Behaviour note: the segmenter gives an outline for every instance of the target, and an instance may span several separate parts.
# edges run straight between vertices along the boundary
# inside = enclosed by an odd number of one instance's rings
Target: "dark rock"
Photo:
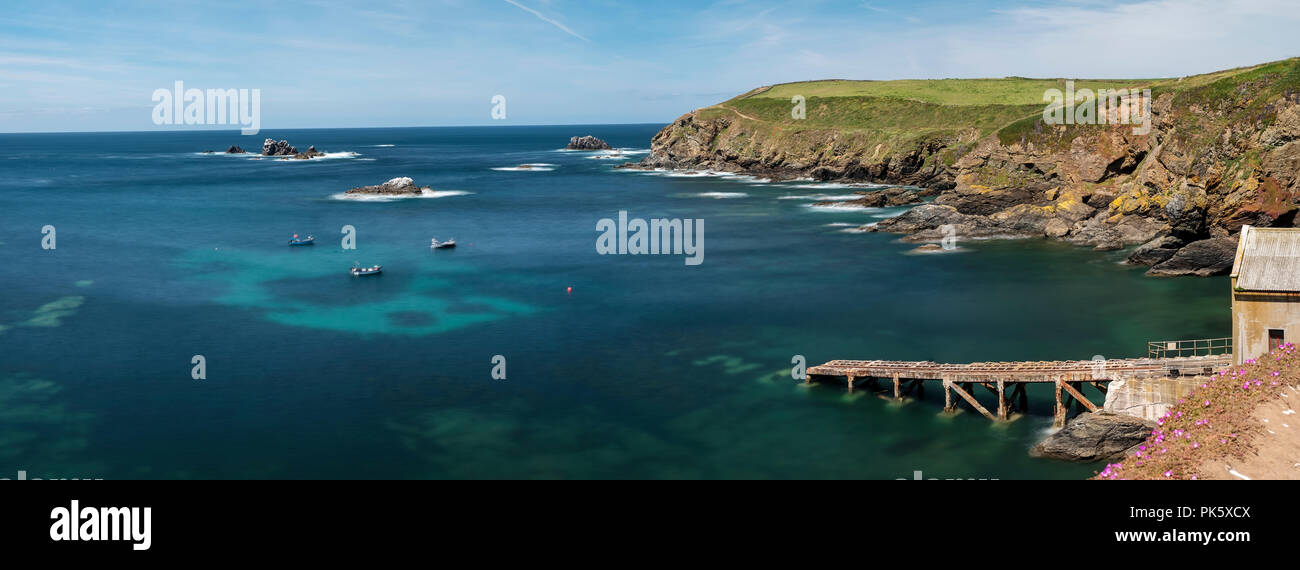
[[[853,193],[862,196],[861,198],[839,201],[823,201],[814,203],[815,206],[853,205],[872,208],[902,206],[922,203],[919,192],[914,189],[898,187],[892,187],[879,190],[867,191],[857,191]]]
[[[1148,270],[1147,275],[1156,276],[1180,276],[1184,275],[1211,276],[1227,274],[1231,269],[1235,256],[1238,238],[1233,236],[1206,239],[1193,242],[1181,248],[1171,257]]]
[[[231,145],[224,153],[231,154],[241,154],[247,152],[239,146]]]
[[[264,156],[293,156],[299,154],[299,151],[285,140],[278,141],[268,138],[266,138],[261,153]]]
[[[1082,462],[1107,461],[1124,457],[1129,450],[1145,441],[1151,434],[1156,425],[1152,422],[1132,416],[1102,411],[1082,414],[1070,422],[1062,429],[1035,445],[1029,452],[1030,456]]]
[[[1152,266],[1163,262],[1174,256],[1180,248],[1186,245],[1183,241],[1173,236],[1162,236],[1154,239],[1140,246],[1128,256],[1127,262],[1134,265]]]
[[[828,166],[820,166],[809,172],[809,176],[814,179],[820,181],[827,181],[840,178],[844,175],[842,171]]]
[[[420,195],[425,190],[430,190],[430,187],[421,187],[416,185],[410,177],[398,177],[379,185],[358,187],[348,190],[346,194],[368,194],[387,195],[410,196]]]
[[[957,192],[953,191],[947,192],[936,198],[935,203],[952,206],[961,213],[968,214],[986,216],[1023,204],[1039,205],[1043,203],[1042,194],[1029,189],[1013,188],[1006,188],[994,190]]]
[[[1102,189],[1093,192],[1085,197],[1084,202],[1087,205],[1094,208],[1103,209],[1108,208],[1109,204],[1118,196],[1114,190],[1108,190]]]
[[[896,217],[882,220],[875,225],[869,227],[867,231],[909,234],[902,240],[912,242],[940,242],[946,239],[960,240],[967,239],[1016,238],[1032,237],[1034,235],[1003,227],[983,216],[962,214],[952,207],[934,204],[922,204]]]
[[[566,148],[570,150],[607,150],[612,148],[606,142],[593,136],[588,135],[580,137],[576,136],[571,138]]]
[[[321,156],[324,156],[325,153],[317,151],[314,146],[311,146],[306,152],[294,154],[292,158],[297,159],[309,159]]]

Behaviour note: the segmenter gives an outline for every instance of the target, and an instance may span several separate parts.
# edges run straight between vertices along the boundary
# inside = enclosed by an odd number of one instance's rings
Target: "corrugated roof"
[[[1300,229],[1270,228],[1249,228],[1243,230],[1242,237],[1240,265],[1236,268],[1238,289],[1257,291],[1300,292]]]

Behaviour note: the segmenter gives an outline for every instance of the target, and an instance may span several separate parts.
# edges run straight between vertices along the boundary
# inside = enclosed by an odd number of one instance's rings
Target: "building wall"
[[[1104,410],[1154,421],[1162,416],[1174,405],[1188,394],[1196,387],[1206,382],[1207,377],[1180,376],[1175,378],[1132,378],[1111,381],[1107,387]]]
[[[1292,294],[1264,294],[1233,291],[1233,346],[1234,362],[1239,364],[1248,359],[1257,357],[1269,351],[1268,329],[1283,329],[1286,342],[1300,342],[1300,295]]]

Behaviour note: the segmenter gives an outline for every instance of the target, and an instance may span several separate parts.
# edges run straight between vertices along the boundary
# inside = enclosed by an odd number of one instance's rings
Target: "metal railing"
[[[1148,357],[1154,359],[1177,358],[1198,356],[1227,355],[1232,354],[1232,338],[1216,338],[1212,339],[1178,340],[1172,341],[1154,341],[1148,342]]]

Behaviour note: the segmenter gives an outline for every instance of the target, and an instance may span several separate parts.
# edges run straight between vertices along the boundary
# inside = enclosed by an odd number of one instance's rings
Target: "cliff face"
[[[752,128],[757,122],[735,112],[734,116],[703,116],[697,111],[683,116],[656,134],[651,143],[652,152],[640,165],[653,168],[716,170],[726,172],[742,172],[780,179],[811,178],[818,180],[860,180],[943,188],[952,188],[956,170],[933,159],[943,150],[975,141],[976,133],[956,134],[917,141],[910,147],[897,152],[882,152],[881,145],[863,134],[829,129],[812,129],[794,132],[773,132],[768,129]]]
[[[952,225],[958,240],[1003,237],[1046,237],[1104,250],[1140,245],[1128,258],[1134,264],[1153,265],[1151,275],[1216,274],[1227,273],[1240,226],[1293,226],[1300,207],[1300,60],[1292,60],[1189,78],[1152,82],[1151,129],[1137,135],[1132,125],[1044,125],[1041,105],[959,106],[859,97],[809,98],[806,121],[784,120],[789,105],[780,98],[759,102],[754,93],[683,116],[657,134],[642,167],[728,170],[775,177],[913,184],[944,190],[935,200],[871,229],[908,234],[911,241],[941,241],[941,226]],[[903,124],[879,118],[887,113],[910,113],[923,121]]]

